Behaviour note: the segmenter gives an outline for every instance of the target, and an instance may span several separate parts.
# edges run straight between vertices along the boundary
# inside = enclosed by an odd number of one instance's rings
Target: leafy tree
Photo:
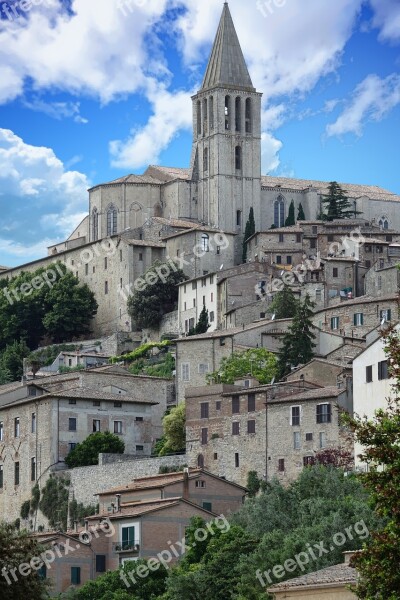
[[[189,333],[189,335],[195,335],[202,334],[207,332],[210,326],[209,319],[209,314],[207,309],[205,305],[204,305],[202,310],[199,316],[199,320],[197,324]]]
[[[246,264],[247,258],[247,240],[255,233],[256,229],[255,223],[254,212],[253,207],[250,208],[249,216],[248,220],[246,224],[243,242],[242,262]]]
[[[285,224],[286,227],[295,225],[295,210],[294,201],[292,200],[289,207],[288,216],[286,219]]]
[[[136,325],[139,329],[157,327],[162,319],[163,315],[176,309],[179,294],[177,285],[188,278],[181,269],[172,270],[171,264],[157,261],[145,273],[142,278],[147,283],[141,291],[135,290],[134,294],[128,298],[128,311],[130,315],[134,320]],[[160,273],[163,274],[161,279]]]
[[[19,600],[22,598],[29,598],[29,600],[41,600],[47,596],[47,590],[48,584],[39,577],[38,572],[33,569],[29,575],[23,576],[18,572],[18,566],[24,563],[30,563],[32,557],[40,556],[44,549],[39,546],[36,541],[29,537],[26,532],[16,532],[12,526],[4,523],[0,523],[0,565],[3,570],[0,577],[0,596],[2,600]],[[10,572],[13,568],[16,572],[17,581],[16,582]]]
[[[369,471],[358,475],[366,489],[370,491],[377,515],[385,520],[385,526],[373,532],[365,544],[362,552],[353,559],[353,564],[359,572],[361,577],[355,591],[358,597],[363,599],[398,600],[400,587],[400,573],[398,566],[400,559],[400,514],[399,507],[400,485],[400,447],[399,443],[400,435],[400,339],[395,329],[390,329],[386,337],[386,351],[390,364],[390,375],[396,380],[393,388],[395,397],[388,400],[386,408],[377,410],[373,419],[347,417],[347,421],[354,431],[356,440],[364,447],[360,457],[361,461],[369,465]]]
[[[20,341],[15,341],[11,344],[7,345],[5,349],[0,354],[0,373],[9,373],[12,382],[18,380],[23,376],[23,359],[27,357],[30,351],[24,340]],[[7,381],[3,382],[7,384]]]
[[[312,459],[310,464],[317,464],[325,466],[332,466],[338,468],[342,468],[348,471],[354,467],[354,458],[353,453],[343,448],[325,448],[318,451]]]
[[[304,212],[304,210],[301,203],[300,203],[298,208],[298,212],[297,221],[304,221],[306,220]]]
[[[81,467],[84,466],[97,465],[98,461],[99,453],[123,454],[125,449],[125,444],[118,436],[109,432],[96,432],[91,434],[82,442],[77,444],[75,448],[69,453],[65,459],[65,462],[69,468]]]
[[[355,209],[348,197],[346,192],[336,181],[329,183],[328,193],[322,196],[322,202],[326,207],[326,212],[323,216],[323,220],[332,221],[336,219],[342,219],[355,218],[360,212]]]
[[[0,357],[0,385],[6,384],[14,381],[14,379],[11,373],[3,364]]]
[[[261,487],[261,482],[256,471],[249,471],[248,473],[246,486],[248,490],[248,494],[250,498],[255,497],[259,491]]]
[[[285,319],[294,317],[299,306],[299,302],[290,287],[286,285],[284,285],[283,289],[276,294],[273,299],[269,307],[269,312],[275,314],[275,319]]]
[[[179,405],[171,409],[169,413],[165,415],[163,419],[164,435],[164,442],[162,447],[160,443],[158,454],[161,456],[184,451],[186,447],[186,412],[184,403],[180,403]]]
[[[299,303],[297,311],[287,332],[283,337],[283,341],[282,346],[279,352],[277,369],[279,378],[282,378],[290,372],[292,366],[296,367],[300,364],[306,364],[313,358],[315,344],[314,342],[315,336],[313,332],[313,325],[311,319],[315,305],[307,294],[304,301]]]
[[[219,369],[207,376],[208,383],[215,382],[219,382],[227,384],[233,384],[235,380],[250,375],[263,384],[270,383],[272,379],[276,374],[276,359],[274,354],[263,348],[257,348],[239,352],[235,352],[230,356],[222,359]]]
[[[54,476],[50,476],[42,490],[42,494],[39,504],[39,508],[43,514],[48,520],[51,528],[60,529],[65,531],[67,528],[68,502],[69,490],[69,480],[64,478]]]

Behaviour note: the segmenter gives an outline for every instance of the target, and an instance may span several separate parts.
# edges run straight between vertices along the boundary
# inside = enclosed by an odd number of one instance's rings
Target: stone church
[[[156,261],[185,255],[188,260],[184,270],[189,277],[197,277],[239,264],[244,231],[250,208],[254,209],[257,232],[284,225],[292,199],[297,210],[301,202],[307,220],[316,220],[321,213],[322,197],[328,186],[327,182],[261,176],[261,94],[254,87],[240,45],[228,5],[225,3],[222,15],[201,89],[193,98],[193,146],[189,169],[149,166],[143,175],[129,175],[110,182],[97,185],[89,190],[89,214],[67,240],[49,248],[48,257],[12,269],[0,271],[0,278],[12,277],[23,271],[32,271],[58,261],[64,262],[78,278],[95,292],[99,307],[94,325],[96,335],[131,330],[132,324],[128,315],[126,301],[133,284]],[[400,197],[379,187],[343,184],[357,211],[362,212],[362,218],[386,229],[400,230]],[[201,256],[193,250],[200,247],[204,251]],[[224,233],[222,241],[218,241],[219,231]]]

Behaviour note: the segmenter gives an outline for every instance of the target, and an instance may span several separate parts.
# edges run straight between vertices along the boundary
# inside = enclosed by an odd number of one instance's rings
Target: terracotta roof
[[[129,184],[148,184],[161,185],[163,182],[149,175],[141,175],[129,174],[129,175],[121,177],[111,181],[98,184],[89,189],[89,191],[101,186],[110,185],[118,185],[126,183]]]
[[[271,593],[299,589],[303,588],[334,587],[340,585],[344,585],[355,584],[357,581],[357,571],[345,563],[336,565],[314,572],[283,582],[277,584],[266,590]]]
[[[343,389],[340,389],[336,386],[330,386],[328,387],[306,390],[298,394],[294,394],[289,397],[291,398],[283,397],[285,398],[269,399],[268,402],[271,403],[277,403],[287,401],[294,402],[304,400],[315,400],[335,398],[339,396],[347,390]]]
[[[160,180],[165,183],[178,179],[182,179],[185,180],[189,179],[191,171],[189,168],[167,167],[151,165],[146,171],[144,175],[148,175],[156,177],[158,172],[160,176]]]
[[[380,303],[384,301],[399,300],[399,293],[376,297],[366,296],[362,296],[348,300],[344,300],[340,303],[329,306],[314,312],[314,316],[323,312],[336,309],[342,306],[363,304],[372,303]]]
[[[261,183],[263,187],[275,188],[278,193],[281,188],[291,190],[297,190],[301,191],[314,187],[316,192],[325,194],[328,192],[329,182],[314,180],[296,179],[280,177],[262,176]],[[357,198],[365,196],[373,200],[391,201],[400,202],[400,197],[392,192],[377,186],[373,186],[341,183],[341,187],[346,191],[351,198]]]
[[[174,341],[179,342],[188,342],[192,341],[201,340],[211,339],[223,337],[231,337],[237,334],[248,331],[264,327],[272,323],[276,324],[281,323],[287,322],[291,323],[291,319],[277,319],[273,321],[271,320],[263,319],[258,322],[252,323],[244,327],[242,326],[224,330],[218,330],[197,335],[180,338]]]
[[[141,240],[130,240],[126,243],[131,246],[150,247],[161,248],[165,248],[166,246],[165,244],[151,241]]]
[[[183,481],[184,477],[184,471],[174,472],[176,473],[162,474],[138,478],[129,483],[125,486],[121,486],[103,491],[98,494],[99,496],[104,495],[114,494],[122,492],[164,487],[172,483]],[[200,477],[201,469],[195,469],[189,471],[189,478],[192,479]]]
[[[121,511],[116,513],[107,513],[99,514],[87,517],[87,520],[96,520],[107,516],[108,519],[113,520],[129,517],[137,517],[152,512],[161,510],[184,503],[188,504],[193,507],[208,514],[214,515],[214,513],[208,511],[200,506],[193,503],[180,497],[175,497],[175,498],[151,500],[143,501],[130,504],[129,506],[123,507]]]

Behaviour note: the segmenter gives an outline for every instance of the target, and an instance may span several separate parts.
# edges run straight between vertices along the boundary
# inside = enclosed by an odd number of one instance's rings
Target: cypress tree
[[[356,211],[348,197],[346,191],[342,189],[338,183],[334,181],[329,184],[328,193],[322,196],[322,203],[327,207],[326,212],[323,216],[323,219],[327,221],[332,221],[336,219],[346,219],[353,218],[362,213]]]
[[[312,332],[313,326],[311,319],[315,305],[310,299],[308,293],[303,302],[299,302],[295,315],[289,328],[283,339],[283,343],[278,355],[278,376],[281,379],[290,372],[292,366],[296,367],[301,364],[306,364],[314,357],[314,345],[315,334]]]
[[[294,201],[292,200],[289,207],[288,217],[286,218],[285,225],[286,227],[295,225],[295,210]]]
[[[252,206],[249,213],[249,217],[246,224],[243,242],[242,262],[246,264],[247,258],[247,240],[254,234],[256,230],[255,224],[254,211]]]
[[[298,213],[297,220],[300,221],[306,221],[304,211],[301,203],[300,202],[298,209]]]

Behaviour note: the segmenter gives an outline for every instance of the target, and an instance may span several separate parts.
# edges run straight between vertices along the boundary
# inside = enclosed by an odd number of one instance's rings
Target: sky
[[[130,173],[142,173],[149,164],[189,167],[192,137],[192,95],[200,88],[224,3],[217,0],[8,0],[0,3],[0,265],[15,266],[47,255],[47,246],[66,239],[88,210],[88,187],[111,180]],[[400,0],[231,0],[229,5],[255,88],[263,93],[262,116],[262,174],[376,185],[400,194],[399,160],[400,146]]]

